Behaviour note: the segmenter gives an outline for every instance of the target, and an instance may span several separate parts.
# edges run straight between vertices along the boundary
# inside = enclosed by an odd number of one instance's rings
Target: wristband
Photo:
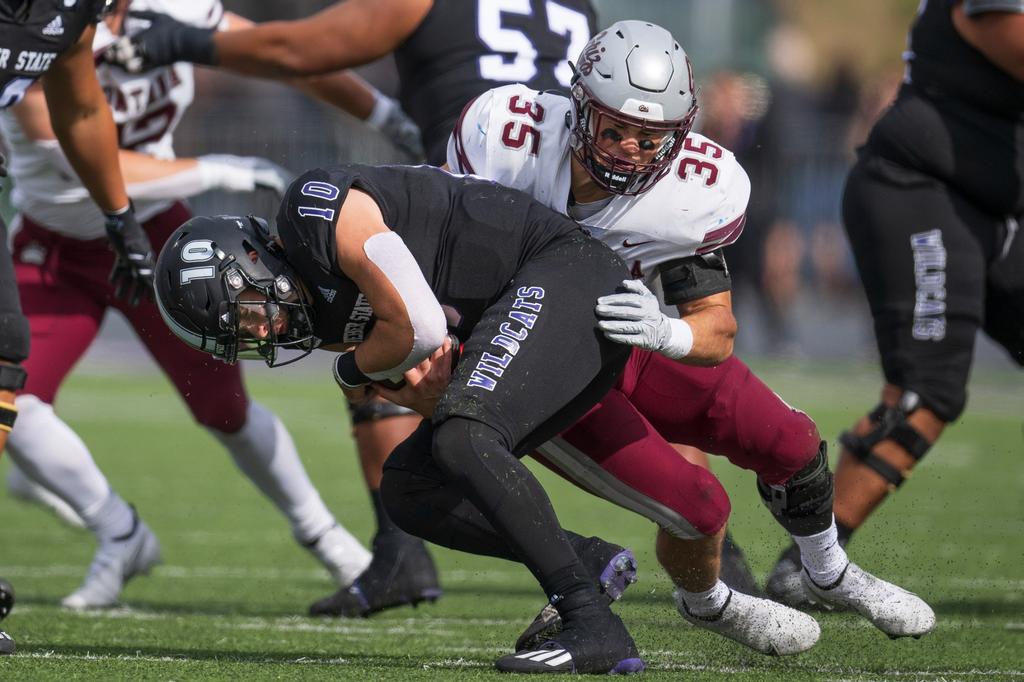
[[[372,380],[361,371],[356,364],[354,352],[345,352],[337,356],[333,365],[333,375],[336,382],[342,389],[353,389],[368,385]]]
[[[693,332],[691,327],[685,320],[674,318],[668,318],[670,334],[661,351],[665,356],[675,360],[681,359],[689,354],[692,349],[694,341]]]

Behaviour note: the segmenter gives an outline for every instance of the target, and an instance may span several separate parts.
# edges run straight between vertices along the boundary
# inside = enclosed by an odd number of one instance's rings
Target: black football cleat
[[[16,649],[16,645],[14,640],[9,634],[2,630],[0,630],[0,655],[9,655],[14,653]]]
[[[503,656],[496,661],[496,668],[501,672],[524,673],[628,674],[641,672],[645,667],[634,642],[619,617],[603,606],[576,610],[563,621],[562,629],[556,636],[540,645]]]
[[[8,616],[14,606],[15,600],[15,594],[13,586],[7,580],[0,578],[0,621]]]
[[[596,579],[600,591],[611,602],[618,600],[629,586],[637,581],[637,562],[631,551],[597,537],[585,538],[570,535],[570,540],[585,567]],[[516,651],[535,649],[561,631],[562,627],[561,616],[554,606],[548,604],[538,614],[531,623],[518,637],[514,647]]]
[[[433,561],[422,540],[401,532],[378,534],[373,540],[373,558],[368,568],[349,586],[312,604],[309,609],[310,616],[366,617],[389,608],[436,601],[442,593]]]
[[[720,578],[726,585],[735,590],[751,596],[761,598],[765,596],[755,579],[743,552],[732,538],[728,530],[723,543],[721,557]]]

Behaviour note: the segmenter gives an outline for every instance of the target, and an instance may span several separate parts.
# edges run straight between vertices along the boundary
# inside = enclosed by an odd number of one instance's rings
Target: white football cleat
[[[133,527],[129,534],[121,538],[105,541],[98,548],[82,586],[62,600],[61,604],[66,608],[77,610],[107,607],[116,604],[125,583],[135,575],[148,573],[152,567],[161,561],[159,542],[153,532],[133,513]]]
[[[726,604],[716,617],[702,617],[691,614],[686,606],[680,589],[675,589],[674,595],[679,613],[685,620],[698,627],[712,631],[766,655],[794,655],[810,649],[820,638],[820,626],[814,618],[806,614],[773,601],[754,597],[732,590]]]
[[[310,544],[304,545],[328,571],[339,587],[347,587],[368,568],[372,559],[372,554],[342,526],[335,525]]]
[[[829,605],[855,610],[869,620],[873,625],[892,638],[910,636],[918,638],[931,631],[934,627],[936,620],[933,610],[918,596],[872,575],[851,562],[834,585],[826,588],[816,585],[804,570],[802,576],[805,586],[813,597]]]
[[[40,505],[54,513],[64,522],[71,526],[78,528],[85,528],[85,523],[75,510],[61,498],[43,486],[28,478],[20,468],[12,465],[8,473],[6,482],[8,491],[11,496],[23,502]]]

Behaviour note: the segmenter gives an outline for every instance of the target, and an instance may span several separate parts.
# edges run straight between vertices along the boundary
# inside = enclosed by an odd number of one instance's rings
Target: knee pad
[[[357,403],[349,402],[348,406],[353,426],[360,424],[396,417],[409,416],[418,416],[416,412],[410,409],[382,399],[373,399]]]
[[[886,440],[893,441],[912,456],[916,463],[920,461],[932,445],[907,421],[907,417],[921,406],[921,399],[914,391],[905,391],[896,406],[880,404],[868,415],[873,426],[872,431],[862,436],[849,431],[843,432],[839,439],[842,445],[874,472],[886,480],[891,489],[899,488],[907,478],[902,472],[873,452],[873,448],[880,442]]]
[[[834,493],[833,476],[828,467],[827,448],[825,441],[821,441],[818,452],[810,462],[782,485],[767,484],[759,477],[756,485],[763,501],[780,524],[793,535],[806,536],[827,530],[831,524]]]
[[[15,364],[19,364],[28,358],[30,345],[30,328],[27,320],[18,308],[11,310],[11,303],[2,301],[5,296],[0,294],[0,360],[4,360]]]

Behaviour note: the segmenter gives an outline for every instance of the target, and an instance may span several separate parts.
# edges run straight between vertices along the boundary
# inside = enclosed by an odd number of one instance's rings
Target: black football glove
[[[143,20],[149,22],[149,27],[135,35],[119,37],[105,52],[103,58],[106,62],[117,65],[131,73],[139,73],[180,61],[206,65],[216,65],[215,47],[213,41],[214,30],[195,27],[178,21],[166,15],[148,11],[129,12],[127,20]]]
[[[8,173],[6,166],[6,159],[4,155],[0,152],[0,177],[7,177]]]
[[[136,306],[143,297],[152,298],[155,265],[153,251],[148,237],[136,218],[133,208],[119,214],[106,214],[105,228],[111,247],[115,254],[115,263],[109,279],[114,286],[114,293],[116,298],[127,298],[130,306]]]

